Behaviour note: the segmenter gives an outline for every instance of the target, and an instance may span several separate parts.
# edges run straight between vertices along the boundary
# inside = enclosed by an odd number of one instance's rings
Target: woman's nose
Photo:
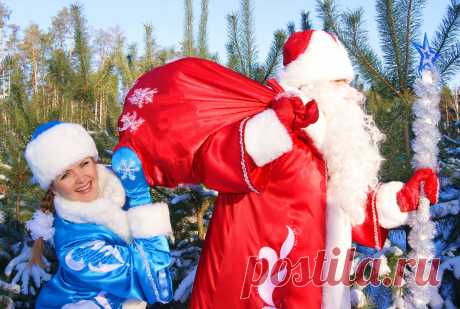
[[[84,174],[81,170],[77,169],[74,172],[75,178],[77,183],[82,183],[84,180]]]

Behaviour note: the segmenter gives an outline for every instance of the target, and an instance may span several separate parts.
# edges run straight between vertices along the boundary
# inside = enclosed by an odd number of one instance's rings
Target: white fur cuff
[[[168,206],[166,203],[155,203],[135,207],[128,210],[128,220],[131,232],[133,238],[148,238],[160,235],[172,236],[172,231]]]
[[[244,139],[246,150],[249,155],[254,161],[256,165],[260,167],[276,159],[285,153],[290,151],[293,145],[292,140],[287,130],[277,117],[275,112],[271,109],[267,109],[248,120],[245,128]]]
[[[376,206],[378,214],[379,221],[379,225],[385,228],[389,229],[394,228],[407,224],[408,216],[408,212],[401,212],[397,200],[397,194],[401,189],[405,183],[395,181],[387,183],[381,185],[377,193],[376,202]]]

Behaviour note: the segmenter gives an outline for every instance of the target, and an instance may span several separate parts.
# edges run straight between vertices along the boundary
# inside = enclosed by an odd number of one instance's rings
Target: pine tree
[[[83,123],[84,119],[83,114],[85,110],[86,114],[90,112],[91,105],[94,101],[94,89],[92,89],[90,81],[91,65],[91,54],[89,46],[89,36],[86,23],[86,20],[83,14],[83,7],[78,4],[72,4],[70,9],[73,31],[74,43],[72,55],[72,63],[75,72],[74,81],[76,85],[73,96],[76,101],[80,103],[81,112],[78,121]]]
[[[198,37],[198,47],[197,45],[198,56],[202,58],[209,58],[208,43],[207,23],[208,19],[208,0],[202,0],[201,3],[201,12],[199,28]]]
[[[145,34],[144,45],[145,45],[144,52],[143,66],[142,69],[144,72],[148,71],[153,68],[155,64],[154,45],[153,30],[153,26],[150,24],[145,24],[144,27]]]
[[[185,56],[191,56],[195,55],[195,47],[193,31],[193,5],[192,0],[184,0],[185,11],[184,28],[183,38],[182,45],[182,54]]]
[[[195,56],[206,59],[210,59],[215,61],[219,60],[217,54],[212,54],[208,48],[208,0],[201,0],[201,10],[200,19],[197,32],[197,40],[195,43],[194,29],[193,6],[193,0],[184,0],[184,28],[183,39],[181,43],[182,47],[182,56]],[[166,50],[162,52],[164,56],[167,52]]]
[[[227,64],[228,67],[241,73],[261,83],[265,83],[269,78],[273,76],[279,66],[283,47],[286,37],[286,33],[282,30],[275,31],[273,41],[271,47],[264,64],[259,64],[257,58],[257,49],[254,36],[253,13],[253,9],[251,0],[242,0],[240,12],[227,15],[227,20],[228,42],[226,45],[228,59]]]

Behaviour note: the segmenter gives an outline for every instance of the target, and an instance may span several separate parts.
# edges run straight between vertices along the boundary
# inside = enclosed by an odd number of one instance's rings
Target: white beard
[[[304,94],[315,99],[318,105],[319,110],[325,121],[324,139],[320,148],[326,162],[328,170],[327,197],[328,207],[341,208],[348,216],[353,225],[361,224],[365,218],[365,207],[369,191],[375,189],[378,183],[378,173],[383,159],[379,152],[379,144],[385,137],[375,125],[371,116],[366,114],[362,108],[365,96],[350,86],[338,86],[325,83],[308,89],[301,89]]]

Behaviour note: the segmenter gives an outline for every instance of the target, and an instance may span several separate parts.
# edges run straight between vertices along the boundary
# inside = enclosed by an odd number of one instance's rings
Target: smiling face
[[[52,185],[52,190],[64,198],[72,201],[85,202],[89,202],[94,201],[97,197],[99,192],[98,183],[97,167],[96,163],[92,157],[88,157],[71,166],[65,171],[56,177]]]

